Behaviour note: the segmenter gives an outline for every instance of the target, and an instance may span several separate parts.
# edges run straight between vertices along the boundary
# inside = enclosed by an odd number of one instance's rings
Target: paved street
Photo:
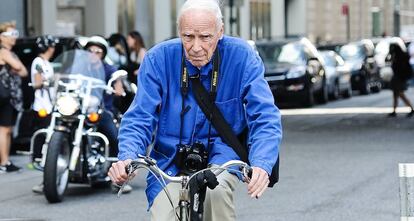
[[[267,191],[264,197],[258,200],[248,198],[245,185],[239,185],[235,199],[239,221],[272,221],[282,220],[287,221],[308,220],[335,221],[364,220],[386,221],[399,219],[399,191],[398,162],[414,162],[414,118],[405,118],[408,109],[400,108],[398,118],[387,118],[386,113],[391,112],[392,97],[388,89],[380,93],[367,96],[355,96],[351,99],[332,102],[309,109],[283,109],[284,140],[281,149],[281,181],[275,188]],[[41,183],[41,172],[25,169],[21,173],[0,175],[0,220],[10,218],[26,218],[30,220],[148,220],[147,205],[144,193],[145,184],[141,176],[132,181],[134,192],[118,198],[107,189],[95,190],[83,185],[70,185],[64,202],[57,204],[48,204],[44,196],[31,193],[31,186]],[[19,155],[11,158],[20,165],[28,164],[28,157]],[[414,103],[414,90],[412,87],[408,92],[410,99]]]

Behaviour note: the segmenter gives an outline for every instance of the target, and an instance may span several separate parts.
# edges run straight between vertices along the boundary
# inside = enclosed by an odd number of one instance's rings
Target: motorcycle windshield
[[[98,56],[85,50],[71,50],[61,53],[53,62],[54,70],[60,82],[57,92],[64,90],[71,90],[76,92],[80,97],[89,96],[93,96],[94,100],[96,99],[100,102],[102,100],[105,86],[106,86],[105,75],[103,64]]]

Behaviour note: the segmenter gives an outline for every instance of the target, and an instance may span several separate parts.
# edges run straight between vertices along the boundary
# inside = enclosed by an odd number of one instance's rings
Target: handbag
[[[225,119],[215,103],[211,101],[210,96],[202,84],[199,77],[193,77],[189,79],[192,83],[192,88],[195,95],[196,100],[199,106],[208,119],[217,131],[225,143],[232,147],[241,160],[248,163],[248,157],[247,138],[247,131],[243,132],[238,136],[236,136],[232,129]],[[277,160],[272,170],[272,172],[269,178],[269,183],[268,187],[273,187],[279,180],[279,154]],[[242,138],[242,141],[238,140]],[[243,142],[246,145],[242,145]]]
[[[7,86],[8,71],[6,67],[4,65],[0,70],[0,106],[2,106],[10,102],[11,96],[10,90],[8,84]]]

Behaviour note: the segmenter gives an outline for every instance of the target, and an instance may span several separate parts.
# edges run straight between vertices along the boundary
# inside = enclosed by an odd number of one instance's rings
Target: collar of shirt
[[[212,59],[205,65],[201,67],[201,69],[198,68],[193,65],[186,59],[185,62],[185,64],[188,70],[189,76],[193,76],[198,74],[199,72],[200,74],[201,75],[208,75],[212,69]]]

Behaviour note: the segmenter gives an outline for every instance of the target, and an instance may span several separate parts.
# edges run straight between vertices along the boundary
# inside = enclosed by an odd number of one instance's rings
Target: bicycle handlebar
[[[140,168],[146,168],[152,173],[156,176],[160,177],[164,180],[175,183],[183,183],[184,178],[187,182],[190,180],[197,174],[206,170],[210,170],[217,176],[223,172],[231,167],[235,166],[239,166],[240,171],[247,180],[248,182],[251,177],[252,173],[252,168],[246,163],[242,161],[238,160],[232,160],[225,163],[218,167],[207,168],[199,171],[195,173],[190,176],[169,176],[156,165],[156,161],[152,158],[143,156],[139,156],[139,158],[133,160],[127,165],[125,169],[128,175],[128,179],[122,186],[119,192],[118,197],[122,191],[122,188],[128,183],[129,179],[134,172],[136,170]]]

